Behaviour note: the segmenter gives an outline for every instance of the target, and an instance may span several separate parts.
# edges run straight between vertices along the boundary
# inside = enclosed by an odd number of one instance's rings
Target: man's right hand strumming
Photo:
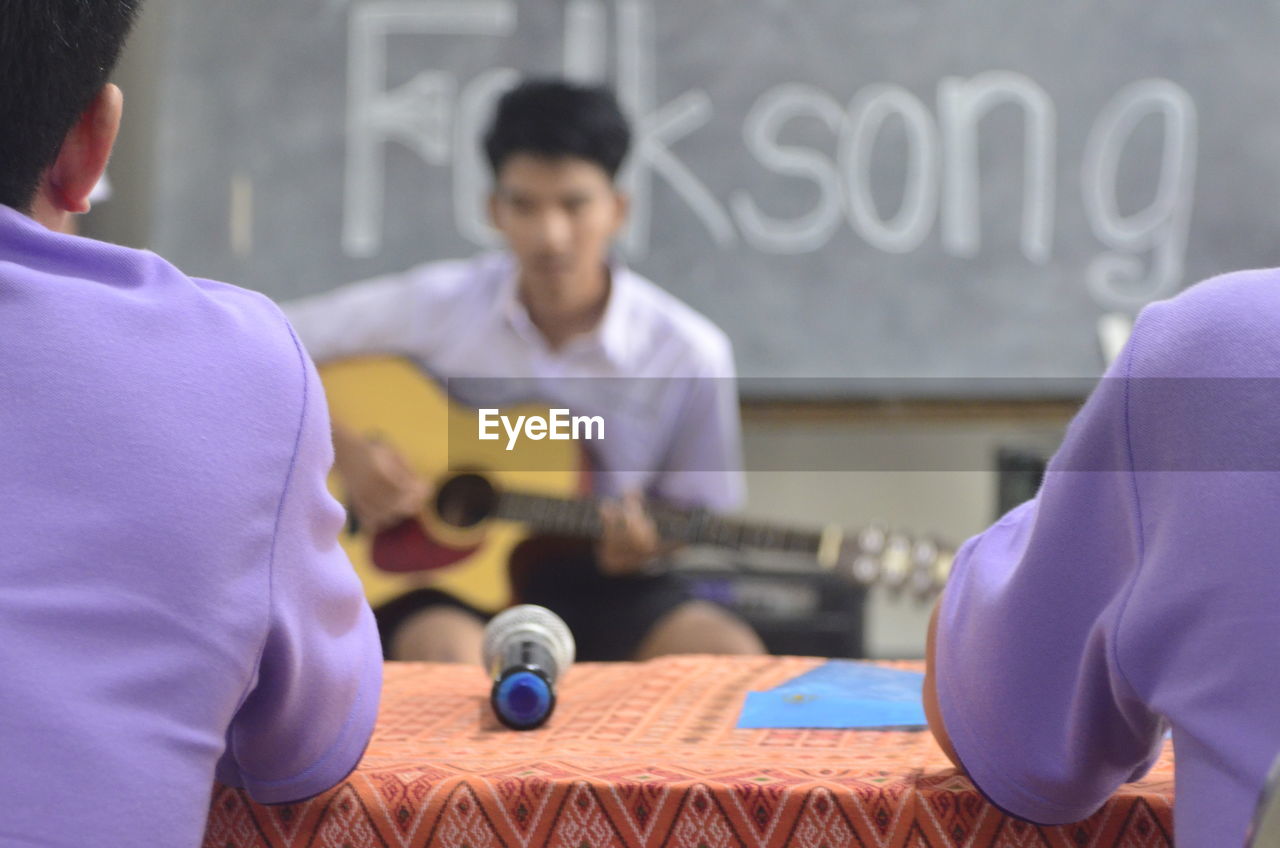
[[[348,504],[366,530],[376,532],[395,525],[420,513],[432,491],[431,485],[414,471],[391,445],[359,434],[335,424],[333,431],[335,451],[335,466],[343,482],[347,494]]]

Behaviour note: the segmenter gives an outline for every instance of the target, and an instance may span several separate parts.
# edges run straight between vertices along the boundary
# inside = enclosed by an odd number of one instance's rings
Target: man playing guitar
[[[678,575],[653,569],[664,549],[641,498],[722,512],[738,508],[744,496],[733,358],[728,338],[705,317],[609,257],[612,243],[627,219],[628,202],[614,182],[631,140],[627,123],[610,91],[555,81],[527,81],[503,96],[483,143],[495,180],[488,211],[508,250],[467,261],[432,263],[284,305],[310,355],[319,362],[379,353],[404,355],[438,378],[477,378],[458,382],[484,397],[458,397],[468,404],[490,407],[535,399],[607,421],[606,439],[595,445],[593,489],[603,497],[599,543],[530,539],[517,552],[525,560],[538,551],[554,551],[554,568],[535,569],[521,588],[521,599],[550,607],[569,622],[584,660],[622,660],[685,652],[760,653],[764,646],[745,623],[718,606],[694,599]],[[433,489],[392,446],[346,427],[335,413],[336,466],[355,514],[368,530],[392,527],[419,513]],[[445,593],[430,588],[413,590],[381,606],[378,611],[387,657],[400,660],[479,661],[484,619],[482,612]]]

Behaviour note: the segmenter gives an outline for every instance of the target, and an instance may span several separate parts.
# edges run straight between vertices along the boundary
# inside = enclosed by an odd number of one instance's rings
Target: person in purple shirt
[[[344,515],[324,486],[333,455],[325,401],[315,372],[280,311],[265,297],[224,284],[189,278],[155,255],[63,234],[69,215],[83,211],[107,160],[122,114],[122,93],[106,81],[136,12],[137,0],[10,0],[0,7],[0,393],[0,757],[0,844],[7,846],[197,846],[201,841],[215,776],[268,803],[303,799],[336,784],[354,767],[368,742],[378,705],[382,664],[374,621],[349,563],[335,541]]]
[[[1241,845],[1268,768],[1280,747],[1280,677],[1275,668],[1275,646],[1280,643],[1280,295],[1280,270],[1242,272],[1216,278],[1142,311],[1127,346],[1070,426],[1037,496],[964,545],[931,627],[925,701],[931,724],[944,749],[994,804],[1020,817],[1049,825],[1088,818],[1124,782],[1138,778],[1152,765],[1170,728],[1176,757],[1175,833],[1180,848]]]

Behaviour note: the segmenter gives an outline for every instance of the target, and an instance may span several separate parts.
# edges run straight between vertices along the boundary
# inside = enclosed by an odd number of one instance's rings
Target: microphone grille
[[[556,673],[561,674],[573,663],[576,651],[575,642],[567,625],[558,615],[544,607],[532,604],[523,604],[509,608],[495,616],[485,627],[483,645],[483,662],[486,669],[492,671],[494,663],[501,658],[503,648],[511,639],[524,635],[542,642],[550,651],[557,666]]]

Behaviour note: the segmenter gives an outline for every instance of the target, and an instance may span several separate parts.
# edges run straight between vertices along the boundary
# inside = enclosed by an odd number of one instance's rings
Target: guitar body
[[[509,452],[505,433],[497,441],[478,440],[478,412],[452,400],[438,384],[411,361],[393,355],[336,360],[319,367],[332,417],[359,434],[380,439],[395,448],[413,469],[434,485],[458,471],[481,471],[496,487],[565,498],[581,496],[589,483],[589,463],[579,444],[571,441],[524,440]],[[430,587],[445,591],[481,610],[495,613],[513,602],[508,566],[511,551],[530,534],[518,523],[495,520],[465,531],[444,523],[428,504],[420,520],[430,538],[453,549],[453,556],[426,558],[418,569],[400,557],[393,571],[378,567],[372,555],[373,539],[367,532],[345,530],[340,541],[359,575],[369,602],[375,607],[414,589]],[[502,410],[503,415],[548,415],[548,408],[531,405]],[[341,502],[346,498],[336,474],[330,475],[329,488]],[[462,551],[470,553],[442,568],[438,563],[455,559]]]

